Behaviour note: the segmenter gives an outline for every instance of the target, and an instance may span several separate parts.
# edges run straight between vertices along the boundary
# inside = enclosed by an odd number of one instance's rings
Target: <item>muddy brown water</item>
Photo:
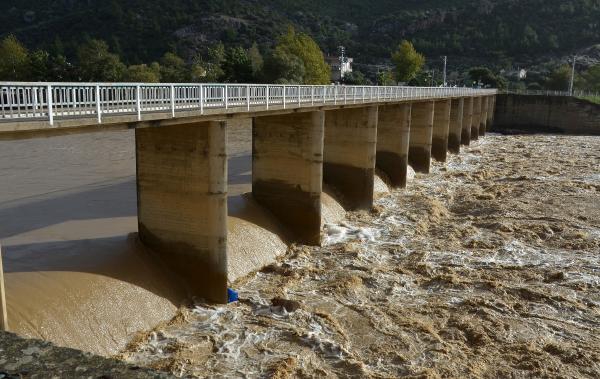
[[[431,175],[418,174],[408,188],[378,200],[374,213],[351,213],[345,221],[325,226],[327,241],[323,248],[292,247],[281,261],[235,283],[241,302],[217,307],[201,304],[182,309],[178,319],[141,337],[119,356],[127,361],[171,371],[176,374],[204,377],[432,377],[599,377],[600,366],[600,138],[580,137],[487,135],[444,164],[433,163]]]
[[[280,255],[279,261],[254,274],[241,267],[234,268],[241,302],[217,307],[198,302],[192,306],[176,308],[180,292],[173,277],[145,259],[145,252],[132,236],[136,229],[134,144],[131,130],[22,141],[0,141],[0,238],[5,253],[9,312],[22,334],[40,337],[174,373],[204,377],[394,377],[403,376],[426,377],[597,377],[600,370],[600,137],[487,135],[444,164],[433,163],[431,175],[417,174],[406,188],[378,198],[374,212],[352,213],[342,220],[343,211],[332,196],[325,197],[325,247],[294,246],[288,249],[279,236],[278,224],[240,196],[248,190],[250,172],[248,128],[229,135],[231,208],[258,214],[260,224],[242,212],[230,215],[230,237],[239,256],[249,254],[257,265],[273,254]]]
[[[0,240],[4,254],[9,324],[11,330],[25,336],[45,339],[62,346],[72,347],[108,356],[118,353],[138,330],[147,330],[173,317],[186,295],[178,277],[151,258],[150,252],[137,241],[134,134],[133,130],[113,130],[100,133],[71,134],[0,142]],[[239,120],[230,124],[228,132],[229,177],[228,220],[229,279],[234,280],[270,263],[288,250],[284,237],[289,234],[270,213],[258,205],[248,194],[251,189],[251,126],[248,120]],[[339,221],[346,213],[328,190],[322,197],[324,219],[329,222]]]

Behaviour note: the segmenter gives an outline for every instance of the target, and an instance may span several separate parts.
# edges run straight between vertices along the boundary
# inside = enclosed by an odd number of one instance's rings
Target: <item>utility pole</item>
[[[338,46],[338,49],[340,54],[339,58],[340,64],[340,82],[343,80],[344,74],[345,53],[345,47],[343,46]]]
[[[447,56],[445,56],[443,57],[444,61],[443,78],[443,86],[446,87],[447,85]]]
[[[575,69],[577,56],[575,55],[573,56],[573,60],[571,76],[569,87],[569,95],[572,96],[573,96],[574,83],[575,75]]]

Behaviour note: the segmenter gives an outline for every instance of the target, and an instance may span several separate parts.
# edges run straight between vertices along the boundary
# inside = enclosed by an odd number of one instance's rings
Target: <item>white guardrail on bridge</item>
[[[98,123],[102,123],[102,115],[137,115],[137,120],[142,120],[143,113],[160,112],[169,112],[171,117],[175,117],[178,111],[198,111],[201,115],[208,109],[228,111],[234,109],[241,111],[267,109],[271,106],[286,108],[323,105],[384,102],[405,99],[440,98],[496,94],[496,89],[482,89],[439,87],[368,86],[308,85],[225,84],[153,84],[131,83],[18,83],[0,82],[0,122],[14,122],[47,120],[52,126],[55,119],[68,118],[96,118]]]
[[[526,95],[535,96],[555,96],[578,97],[600,97],[600,92],[584,91],[575,90],[572,93],[568,91],[542,90],[507,90],[505,91],[501,91],[501,93],[508,94]]]

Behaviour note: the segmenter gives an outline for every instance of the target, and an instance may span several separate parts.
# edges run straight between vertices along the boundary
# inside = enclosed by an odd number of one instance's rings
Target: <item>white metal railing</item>
[[[317,105],[369,103],[377,103],[400,100],[490,95],[495,94],[497,90],[464,88],[436,87],[364,86],[340,86],[328,85],[316,86],[294,85],[238,84],[156,84],[132,83],[20,83],[0,82],[0,122],[46,121],[53,126],[56,119],[95,118],[101,124],[104,116],[123,115],[137,116],[137,120],[142,120],[144,114],[156,112],[166,113],[171,117],[176,117],[179,111],[195,111],[202,115],[208,110],[227,112],[268,109],[272,107],[283,108],[295,108]]]
[[[554,96],[591,97],[600,97],[600,92],[584,91],[575,90],[572,93],[568,91],[543,90],[542,90],[507,90],[502,93],[523,95],[546,96]]]

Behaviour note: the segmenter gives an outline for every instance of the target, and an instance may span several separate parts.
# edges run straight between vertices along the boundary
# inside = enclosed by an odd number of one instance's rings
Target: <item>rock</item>
[[[553,272],[547,273],[545,277],[544,282],[549,283],[551,283],[564,280],[566,279],[566,274],[563,272],[559,272]]]
[[[26,339],[7,332],[0,332],[0,362],[3,362],[0,371],[0,378],[44,377],[53,378],[51,377],[63,378],[67,377],[118,378],[124,377],[131,378],[174,378],[171,374],[138,367],[130,365],[116,359],[106,358],[87,353],[74,349],[58,347],[48,342],[34,339]]]
[[[285,299],[280,297],[276,297],[271,300],[272,305],[275,306],[279,306],[283,308],[288,312],[294,312],[302,307],[302,305],[300,302],[293,300]]]

